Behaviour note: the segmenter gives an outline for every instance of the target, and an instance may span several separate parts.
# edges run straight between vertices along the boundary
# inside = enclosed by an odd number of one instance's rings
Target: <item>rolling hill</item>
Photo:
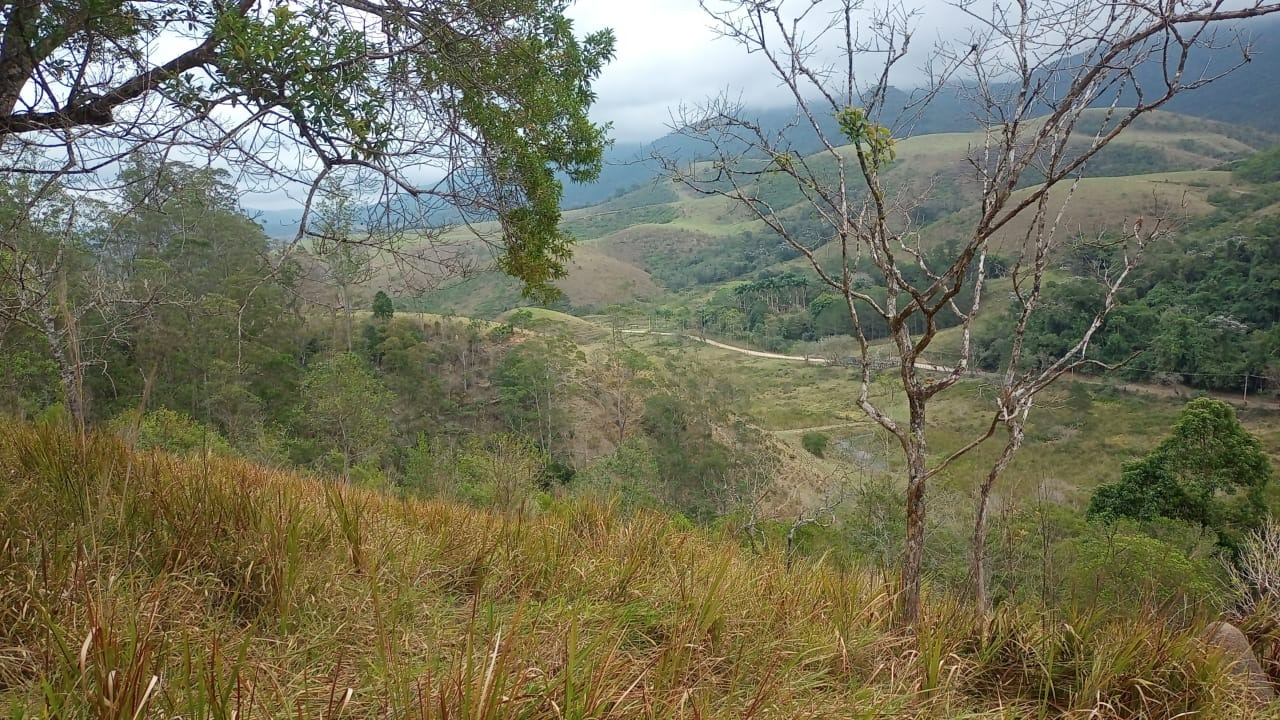
[[[801,267],[795,252],[733,202],[717,196],[696,194],[669,181],[653,181],[601,204],[564,212],[562,226],[579,240],[568,276],[559,285],[566,295],[559,309],[588,312],[619,304],[664,302],[680,292],[709,292],[722,283],[739,280],[766,268]],[[1210,212],[1209,194],[1230,188],[1231,175],[1214,169],[1276,143],[1276,137],[1258,130],[1166,112],[1155,112],[1139,120],[1089,165],[1086,179],[1075,189],[1062,232],[1089,235],[1102,233],[1126,217],[1165,215],[1176,221]],[[918,201],[913,215],[926,245],[945,241],[972,220],[978,196],[965,160],[967,153],[982,142],[978,133],[940,133],[907,138],[897,143],[897,159],[884,175],[885,185]],[[493,315],[522,303],[514,283],[494,272],[476,277],[421,300],[421,308]],[[798,190],[777,176],[764,176],[753,190],[796,223],[809,223],[807,208]],[[1007,243],[1025,229],[1016,221],[1003,233]],[[830,166],[829,158],[814,155],[808,159],[816,167]],[[814,246],[821,252],[821,226],[813,226]]]

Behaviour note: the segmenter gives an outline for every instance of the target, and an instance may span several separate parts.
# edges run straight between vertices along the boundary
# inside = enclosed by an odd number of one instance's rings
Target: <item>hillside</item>
[[[1280,1],[957,5],[945,12],[832,0],[657,4],[534,2],[160,3],[10,3],[0,15],[0,376],[0,720],[1257,720],[1280,717],[1280,118]],[[612,152],[640,154],[591,186],[612,134],[641,138],[669,107],[675,134]],[[298,232],[287,198],[303,198],[314,222]],[[706,89],[739,86],[705,108],[688,110]],[[887,86],[924,75],[937,94]],[[1223,84],[1210,77],[1236,63],[1246,67]],[[790,91],[797,106],[767,107]]]
[[[769,268],[802,267],[791,248],[729,201],[713,196],[698,196],[666,180],[638,187],[597,206],[565,211],[561,226],[578,240],[568,277],[559,284],[565,294],[562,308],[592,313],[612,304],[660,303],[688,289],[714,290],[717,285]],[[1114,229],[1114,223],[1126,217],[1162,214],[1182,221],[1211,211],[1206,197],[1232,183],[1230,175],[1210,171],[1226,162],[1247,157],[1276,141],[1274,136],[1252,129],[1162,111],[1143,117],[1089,165],[1085,182],[1076,190],[1064,231],[1089,235]],[[919,200],[913,219],[922,226],[926,246],[940,242],[972,219],[977,196],[964,158],[983,141],[977,133],[944,133],[907,137],[896,144],[897,159],[884,175],[885,186]],[[493,315],[522,303],[513,281],[490,272],[414,302],[419,309]],[[766,176],[754,191],[803,228],[808,212],[799,193],[778,178]],[[820,154],[809,159],[819,169],[831,163]],[[1015,221],[1004,235],[1017,238],[1021,229]]]
[[[82,442],[52,427],[4,425],[0,434],[0,531],[5,539],[0,555],[0,708],[8,717],[601,718],[840,717],[981,718],[1050,717],[1261,718],[1245,701],[1229,671],[1195,639],[1201,620],[1176,621],[1141,611],[1132,616],[1005,609],[987,638],[971,633],[962,604],[941,594],[932,598],[918,636],[893,630],[887,580],[804,560],[791,567],[772,549],[757,558],[710,533],[650,513],[627,517],[602,501],[549,499],[519,515],[397,498],[231,460],[133,452],[113,436],[93,435]]]

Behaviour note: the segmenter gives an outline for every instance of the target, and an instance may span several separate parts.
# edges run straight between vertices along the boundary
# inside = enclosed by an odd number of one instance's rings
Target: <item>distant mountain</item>
[[[1180,94],[1164,106],[1164,110],[1280,134],[1280,83],[1274,80],[1280,76],[1280,19],[1268,19],[1240,25],[1227,25],[1220,29],[1221,36],[1238,32],[1251,39],[1250,61],[1231,74],[1197,90]],[[588,185],[565,184],[563,205],[570,209],[601,203],[652,180],[660,170],[651,157],[656,153],[668,156],[694,158],[707,157],[706,148],[678,134],[669,134],[650,143],[618,144],[606,152],[605,166],[598,181]],[[916,136],[936,133],[969,131],[976,127],[959,96],[945,93],[935,97],[923,113],[915,117],[893,116],[886,120],[899,136]],[[809,123],[800,121],[794,108],[748,108],[743,114],[771,132],[780,133],[795,151],[807,155],[822,147]],[[1228,69],[1242,60],[1237,50],[1209,50],[1201,48],[1192,51],[1185,70],[1189,77],[1211,77]],[[1160,82],[1162,70],[1155,62],[1139,70],[1138,81],[1149,88]],[[891,90],[886,102],[886,108],[903,108],[913,99],[908,91]],[[833,117],[822,117],[819,122],[824,134],[831,138],[838,131]],[[1121,97],[1120,105],[1132,105],[1137,98],[1131,92]],[[1095,104],[1102,107],[1114,98],[1106,96]]]
[[[567,277],[557,283],[566,295],[558,309],[581,313],[598,312],[612,305],[684,303],[689,297],[711,296],[726,283],[748,281],[767,273],[807,272],[807,260],[739,207],[714,196],[699,195],[671,182],[650,182],[592,206],[564,211],[562,227],[577,239]],[[1231,174],[1222,170],[1224,164],[1253,156],[1258,150],[1278,144],[1276,135],[1250,128],[1156,110],[1139,119],[1089,164],[1088,178],[1076,189],[1070,215],[1061,225],[1072,233],[1093,237],[1112,228],[1117,218],[1151,215],[1179,206],[1189,218],[1214,212],[1214,197],[1234,197]],[[913,216],[927,248],[939,245],[974,225],[981,200],[965,159],[972,145],[983,142],[980,132],[918,134],[898,142],[896,159],[884,173],[885,186],[919,192]],[[514,280],[495,272],[474,277],[421,299],[414,309],[491,317],[524,303]],[[813,238],[819,257],[828,258],[818,239],[828,232],[806,210],[806,199],[794,185],[763,175],[751,189],[790,220],[793,232]],[[809,164],[819,173],[831,171],[831,161],[820,153],[808,156]],[[996,242],[1014,243],[1027,228],[1014,222]],[[1106,112],[1098,108],[1083,124],[1093,127]],[[1088,134],[1075,138],[1086,143]]]
[[[1216,120],[1272,133],[1280,133],[1280,71],[1280,20],[1267,19],[1238,26],[1223,26],[1221,33],[1241,32],[1251,39],[1251,60],[1235,72],[1204,87],[1175,97],[1164,109],[1199,118]],[[581,185],[565,180],[562,204],[567,209],[580,208],[603,203],[651,182],[661,173],[653,155],[698,159],[708,157],[707,147],[673,132],[648,143],[617,143],[606,150],[601,174],[597,182]],[[902,137],[973,130],[975,125],[958,96],[944,93],[934,99],[924,113],[908,120],[898,117],[888,119]],[[770,132],[777,133],[797,152],[807,155],[821,148],[817,136],[807,121],[801,122],[794,108],[749,108],[742,113]],[[1241,60],[1237,51],[1212,51],[1201,49],[1192,52],[1187,67],[1187,74],[1213,76]],[[277,237],[297,231],[297,211],[257,211],[269,235]],[[1139,81],[1148,86],[1159,81],[1161,69],[1154,63],[1138,72]],[[908,91],[892,90],[885,107],[904,107],[912,99]],[[819,122],[824,134],[832,137],[837,131],[834,118],[822,117]],[[457,214],[438,214],[431,219],[442,224],[454,221]],[[1131,95],[1120,99],[1121,105],[1135,101]],[[1111,97],[1099,101],[1099,105],[1110,103]]]
[[[705,144],[677,133],[671,133],[652,142],[618,144],[606,150],[604,167],[597,182],[584,185],[565,182],[562,204],[568,209],[590,206],[607,201],[654,179],[660,170],[654,156],[692,160],[704,159],[710,155],[710,148]],[[755,123],[798,153],[808,154],[818,151],[823,146],[808,119],[801,117],[794,107],[745,108],[740,116]],[[911,136],[944,132],[968,131],[975,125],[968,120],[958,100],[952,96],[940,96],[919,116],[900,122]],[[816,118],[825,137],[838,137],[838,127],[833,117],[823,115]],[[912,99],[907,92],[891,89],[887,103],[888,107],[904,107]]]
[[[301,209],[267,210],[249,208],[245,208],[246,214],[261,226],[268,237],[275,238],[290,238],[296,234],[301,218]]]

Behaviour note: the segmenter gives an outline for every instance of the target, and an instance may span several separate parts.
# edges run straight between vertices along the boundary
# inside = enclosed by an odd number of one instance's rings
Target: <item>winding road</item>
[[[664,332],[640,329],[625,329],[620,331],[627,334],[657,335],[671,337],[680,337],[724,349],[755,357],[781,360],[805,362],[807,364],[828,365],[832,362],[824,358],[788,355],[748,349],[684,333]],[[951,368],[920,362],[914,364],[917,369],[935,372],[952,372]]]
[[[1236,406],[1280,410],[1280,400],[1253,398],[1247,401],[1237,395],[1218,392],[1204,392],[1189,387],[1160,385],[1132,382],[1116,384],[1117,389],[1135,393],[1188,400],[1201,395],[1207,395],[1224,401]],[[826,365],[831,364],[829,360],[822,358],[787,355],[743,348],[683,333],[665,332],[642,329],[624,329],[620,331],[627,334],[652,335],[684,338],[719,348],[755,357],[788,361],[803,362],[807,364]],[[953,368],[918,362],[914,366],[920,370],[943,373],[950,373]],[[1094,384],[1104,384],[1104,379],[1085,376],[1075,376],[1073,381]],[[983,374],[974,374],[979,378]]]

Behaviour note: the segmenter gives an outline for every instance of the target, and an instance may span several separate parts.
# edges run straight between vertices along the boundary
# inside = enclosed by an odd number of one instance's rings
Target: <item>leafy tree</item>
[[[261,227],[244,215],[227,172],[135,154],[119,177],[126,189],[121,208],[111,215],[109,230],[96,245],[98,264],[113,268],[132,298],[153,297],[153,310],[135,318],[121,335],[132,347],[110,367],[110,387],[99,390],[101,395],[115,395],[118,404],[131,406],[146,394],[151,405],[182,410],[217,424],[232,440],[256,432],[259,427],[296,405],[296,395],[286,391],[297,384],[298,367],[287,360],[295,319],[289,316],[289,268],[272,266],[267,238]]]
[[[567,412],[567,399],[579,367],[584,359],[570,340],[557,338],[540,337],[522,343],[507,353],[494,371],[494,384],[497,388],[508,427],[532,439],[543,452],[553,456],[565,449],[570,430]]]
[[[2,344],[6,351],[0,355],[0,414],[13,417],[28,418],[57,401],[58,374],[56,365],[47,357],[47,353],[41,353],[29,332],[13,331],[3,334]]]
[[[373,317],[379,320],[390,320],[394,314],[394,307],[390,298],[384,291],[379,290],[374,297],[372,305],[372,313]]]
[[[253,0],[226,2],[83,3],[76,0],[29,0],[6,4],[0,22],[0,172],[63,176],[87,191],[99,185],[96,173],[141,148],[159,144],[175,157],[215,157],[262,184],[301,183],[312,198],[335,168],[358,173],[386,237],[443,211],[497,218],[501,229],[499,266],[535,293],[551,293],[551,281],[563,274],[570,241],[559,229],[560,170],[577,182],[598,174],[606,128],[590,122],[591,85],[613,53],[613,34],[606,30],[578,37],[565,13],[566,0],[430,0],[420,3],[342,0],[287,5]],[[424,250],[413,257],[427,264],[441,261],[442,255]],[[425,181],[419,169],[428,166],[444,171]]]
[[[63,403],[72,421],[82,426],[87,416],[85,369],[102,362],[107,340],[115,336],[118,329],[153,308],[154,295],[131,298],[112,265],[95,261],[90,239],[103,232],[108,214],[101,203],[72,195],[59,182],[41,183],[30,177],[0,178],[0,333],[22,332],[41,341],[43,352],[56,366]]]
[[[1266,515],[1264,492],[1271,475],[1270,463],[1258,440],[1241,426],[1230,404],[1211,398],[1199,398],[1188,404],[1175,422],[1172,435],[1142,459],[1125,464],[1120,481],[1099,485],[1091,498],[1088,513],[1091,518],[1177,519],[1216,531],[1220,546],[1235,549],[1245,533],[1258,527]]]
[[[711,516],[713,512],[710,491],[724,486],[732,469],[734,454],[714,436],[714,429],[706,407],[695,398],[684,394],[658,393],[646,397],[641,420],[668,504],[692,516]]]
[[[306,417],[304,423],[310,434],[340,456],[340,467],[344,478],[349,478],[352,467],[379,456],[391,438],[392,395],[358,356],[350,353],[340,353],[310,369],[303,386]]]
[[[336,308],[341,310],[344,321],[345,344],[347,352],[353,351],[353,306],[352,289],[372,278],[375,271],[374,255],[368,243],[356,242],[357,209],[351,193],[336,180],[329,185],[325,200],[319,205],[311,256],[322,265],[324,281],[336,290]]]

